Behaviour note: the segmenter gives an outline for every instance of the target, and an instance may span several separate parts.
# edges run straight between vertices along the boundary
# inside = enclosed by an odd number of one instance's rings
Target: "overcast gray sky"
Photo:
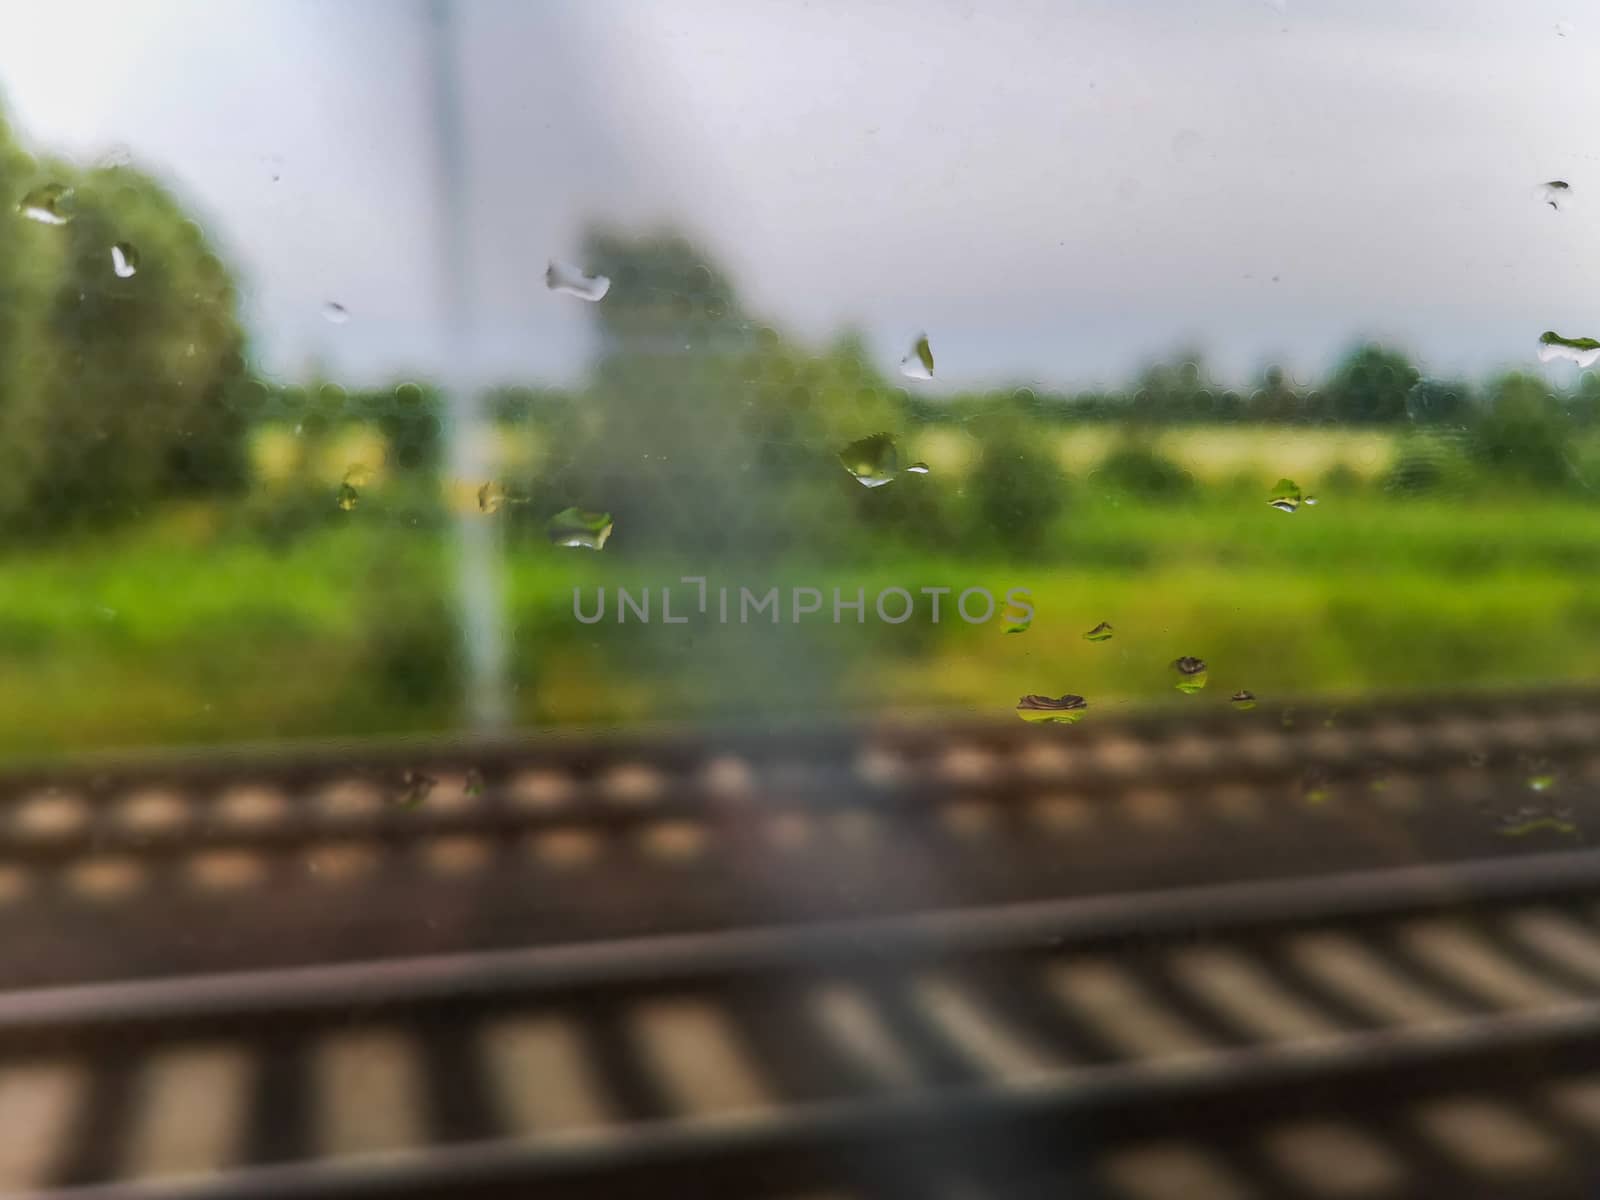
[[[1569,380],[1570,365],[1537,366],[1532,350],[1539,331],[1600,332],[1599,10],[1574,0],[1035,2],[678,0],[670,3],[456,0],[466,185],[440,208],[427,6],[419,0],[5,1],[0,7],[0,83],[13,124],[30,144],[91,162],[121,147],[180,190],[241,272],[261,363],[292,377],[314,359],[361,381],[442,369],[440,233],[453,214],[467,227],[473,336],[466,377],[572,378],[592,348],[582,303],[543,288],[545,259],[569,256],[586,220],[681,224],[730,268],[749,306],[809,338],[857,324],[890,370],[920,328],[931,334],[943,383],[1078,385],[1119,378],[1180,344],[1197,345],[1231,378],[1274,359],[1314,371],[1359,335],[1395,339],[1436,371],[1520,365]],[[1576,207],[1555,213],[1538,200],[1539,181],[1568,179]],[[344,303],[352,319],[335,327],[320,316],[326,300]]]

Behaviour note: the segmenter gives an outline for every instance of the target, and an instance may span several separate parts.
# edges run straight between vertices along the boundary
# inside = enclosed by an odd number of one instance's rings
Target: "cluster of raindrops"
[[[17,204],[17,212],[25,218],[49,226],[61,226],[71,223],[76,213],[76,193],[71,186],[57,182],[49,182],[30,189]],[[129,241],[118,241],[109,248],[109,257],[113,273],[119,279],[130,279],[137,274],[140,266],[140,256],[136,247]]]
[[[1540,185],[1540,191],[1543,201],[1551,208],[1558,211],[1569,206],[1571,192],[1570,185],[1567,181],[1559,179],[1547,181]]]
[[[1036,694],[1029,694],[1017,701],[1016,710],[1021,719],[1031,722],[1077,723],[1088,706],[1083,697],[1069,694],[1055,700]],[[1204,660],[1193,656],[1181,656],[1169,664],[1176,677],[1175,688],[1186,695],[1197,694],[1205,688],[1209,680],[1209,666]],[[1230,696],[1229,703],[1237,712],[1255,709],[1257,702],[1255,693],[1241,688]],[[1113,635],[1113,626],[1103,621],[1082,635],[1085,640],[1098,643],[1110,640]],[[1005,632],[1018,632],[1017,627],[1008,627]]]
[[[1537,355],[1539,362],[1570,361],[1585,370],[1600,360],[1600,340],[1590,336],[1569,337],[1547,330],[1538,337]],[[1572,208],[1574,193],[1569,182],[1559,178],[1545,181],[1539,185],[1538,193],[1543,203],[1558,212]],[[1565,37],[1566,25],[1558,22],[1557,34]]]

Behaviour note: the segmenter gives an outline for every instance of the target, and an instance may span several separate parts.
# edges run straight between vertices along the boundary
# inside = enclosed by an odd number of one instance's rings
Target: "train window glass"
[[[1120,1195],[1280,1194],[1288,1183],[1402,1191],[1452,1164],[1462,1194],[1561,1177],[1595,1081],[1563,1075],[1539,1104],[1427,1057],[1593,1002],[1600,938],[1579,888],[1600,823],[1600,598],[1600,164],[1582,134],[1600,99],[1593,24],[1572,3],[948,0],[514,4],[508,0],[67,0],[10,7],[0,41],[0,945],[0,1113],[0,1184],[21,1190],[280,1166],[323,1195],[320,1162],[417,1148],[443,1191],[489,1177],[440,1144],[491,1143],[542,1182],[541,1130],[572,1138],[662,1120],[678,1170],[730,1119],[773,1145],[881,1101],[896,1117],[957,1089],[1039,1170],[997,1181],[992,1157],[888,1155],[901,1195],[1031,1194],[1062,1178]],[[1128,1097],[1177,1062],[1217,1098],[1215,1140],[1156,1110],[1069,1164],[994,1113],[1083,1104],[1085,1073]],[[1227,1106],[1309,1039],[1353,1079],[1359,1037],[1395,1038],[1409,1089]],[[795,1154],[787,1195],[875,1195],[869,1176]],[[639,1188],[635,1157],[599,1155],[594,1195]],[[1469,920],[1440,906],[1468,894],[1501,906]],[[799,1099],[833,1115],[791,1128]]]

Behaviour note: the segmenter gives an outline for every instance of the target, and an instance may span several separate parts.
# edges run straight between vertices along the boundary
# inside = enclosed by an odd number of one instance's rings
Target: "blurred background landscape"
[[[1534,357],[1540,332],[1593,335],[1594,216],[1547,205],[1539,181],[1563,175],[1580,202],[1595,156],[1570,154],[1563,133],[1529,150],[1541,111],[1575,112],[1596,85],[1580,72],[1546,70],[1554,21],[1498,51],[1520,107],[1473,143],[1404,128],[1349,142],[1330,125],[1254,129],[1134,78],[1109,46],[1138,44],[1148,18],[1076,13],[1101,46],[1061,107],[1044,75],[1010,97],[1050,154],[989,175],[971,140],[1007,114],[929,98],[917,71],[968,42],[994,53],[971,11],[937,5],[905,65],[877,58],[878,16],[858,18],[870,81],[845,84],[853,103],[800,116],[807,139],[873,130],[864,162],[916,151],[969,162],[960,176],[900,177],[899,204],[834,227],[834,209],[729,224],[682,187],[655,206],[614,200],[650,79],[601,88],[575,64],[609,32],[617,60],[659,35],[661,78],[681,83],[749,33],[730,8],[698,6],[673,30],[627,27],[622,8],[285,5],[261,20],[262,50],[195,6],[181,36],[144,23],[136,40],[99,8],[93,36],[143,63],[122,86],[196,60],[199,82],[176,82],[162,112],[120,111],[101,82],[51,137],[52,75],[0,58],[12,115],[0,138],[0,752],[11,757],[109,747],[458,730],[483,724],[473,692],[500,689],[504,722],[520,727],[954,710],[1003,715],[1024,692],[1085,694],[1092,708],[1224,703],[1233,689],[1330,708],[1370,695],[1529,687],[1592,681],[1600,663],[1600,375]],[[373,45],[418,98],[409,113],[329,101],[309,117],[352,145],[378,122],[416,123],[421,141],[384,148],[421,179],[354,202],[292,126],[241,125],[241,148],[183,141],[186,87],[220,89],[222,111],[246,101],[217,82],[230,62],[247,78],[267,47],[318,43],[310,79],[362,92],[365,77],[338,54]],[[1000,623],[579,625],[572,589],[673,586],[686,574],[733,586],[1031,588],[1038,613],[1027,633],[1006,636]],[[1342,31],[1265,5],[1239,6],[1206,28],[1165,24],[1152,56],[1249,64],[1263,88]],[[1384,87],[1415,88],[1423,46],[1463,67],[1500,33],[1476,8],[1448,31],[1400,29]],[[836,458],[849,442],[883,432],[930,471],[863,489]],[[779,155],[798,206],[823,176],[847,194],[882,182],[850,152],[805,163]],[[544,523],[569,505],[612,514],[615,533],[600,553],[552,546]],[[544,288],[550,257],[612,279],[597,305]],[[495,46],[537,42],[560,68],[519,84]],[[539,164],[564,207],[516,215],[541,184],[505,183],[506,163]],[[1206,658],[1213,683],[1199,699],[1175,693],[1168,665],[1179,654]],[[925,328],[938,366],[931,382],[904,378],[897,364]],[[779,19],[802,61],[827,16],[785,9]],[[70,187],[68,221],[37,220],[26,199]],[[1289,514],[1267,506],[1281,476],[1318,500]],[[472,651],[462,612],[472,588],[492,618]],[[227,185],[291,198],[231,215]],[[1094,195],[1045,235],[1051,192]],[[765,165],[733,144],[724,168],[759,185]],[[1228,173],[1232,145],[1268,147],[1254,174]],[[39,24],[29,45],[49,63],[68,33]],[[1089,262],[1105,238],[1135,238],[1123,262]],[[905,255],[898,265],[861,250],[876,228]],[[642,165],[698,173],[668,142]],[[1130,120],[1151,135],[1131,150],[1103,125]],[[468,162],[435,155],[461,122]],[[775,289],[762,253],[787,261],[791,285]],[[1015,227],[951,263],[949,246]],[[558,147],[521,143],[554,125],[569,125]],[[136,247],[136,270],[116,269],[112,246]],[[1081,637],[1101,620],[1117,630],[1104,645]],[[1087,142],[1049,141],[1053,121]],[[955,209],[928,196],[966,188]]]

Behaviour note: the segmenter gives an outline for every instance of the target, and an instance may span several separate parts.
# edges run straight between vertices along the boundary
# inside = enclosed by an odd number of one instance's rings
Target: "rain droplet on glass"
[[[1020,718],[1031,723],[1054,723],[1073,724],[1081,720],[1088,707],[1083,696],[1068,694],[1053,699],[1039,694],[1024,695],[1017,703],[1016,712]]]
[[[553,291],[567,293],[587,302],[599,302],[608,292],[612,281],[604,275],[588,275],[576,266],[552,259],[548,262],[545,278],[547,288]]]
[[[114,274],[119,278],[130,278],[137,273],[139,266],[139,256],[135,247],[126,241],[112,245],[110,253]]]
[[[609,513],[592,512],[574,507],[569,507],[551,517],[546,526],[548,536],[554,545],[567,548],[602,549],[612,532],[613,520]]]
[[[1274,487],[1269,502],[1269,506],[1281,512],[1292,514],[1298,510],[1303,496],[1299,488],[1291,479],[1281,478]]]
[[[1230,703],[1235,710],[1246,711],[1256,708],[1256,698],[1253,693],[1242,688],[1230,697]]]
[[[898,452],[892,434],[880,433],[853,442],[838,453],[839,461],[852,476],[865,487],[875,488],[893,481],[899,469]]]
[[[418,807],[425,802],[429,795],[437,785],[437,779],[423,772],[407,768],[401,773],[395,801],[401,807],[410,809]]]
[[[1542,364],[1558,360],[1572,361],[1581,368],[1586,368],[1600,360],[1600,341],[1592,337],[1566,337],[1551,331],[1545,331],[1539,338],[1538,358]]]
[[[1172,666],[1178,677],[1175,685],[1178,690],[1186,694],[1195,694],[1206,686],[1208,679],[1208,668],[1204,660],[1190,656],[1183,656],[1173,661]]]
[[[348,322],[350,314],[346,306],[334,301],[327,301],[323,307],[322,314],[329,323],[340,325]]]
[[[1554,210],[1560,211],[1569,207],[1572,197],[1570,185],[1566,180],[1554,179],[1542,183],[1539,188],[1539,193],[1542,201]]]
[[[1572,810],[1567,805],[1525,805],[1501,816],[1497,822],[1497,832],[1502,836],[1523,837],[1542,832],[1549,832],[1567,836],[1576,835],[1580,830],[1572,818]]]
[[[1093,628],[1082,635],[1084,639],[1093,642],[1102,642],[1111,639],[1114,632],[1113,627],[1108,623],[1102,621]]]
[[[60,183],[48,183],[30,190],[18,204],[18,211],[26,218],[48,225],[64,225],[72,219],[75,194],[71,187]]]
[[[908,378],[919,380],[931,380],[934,376],[934,361],[930,343],[926,333],[922,333],[915,339],[910,352],[901,360],[900,367],[901,374]]]

